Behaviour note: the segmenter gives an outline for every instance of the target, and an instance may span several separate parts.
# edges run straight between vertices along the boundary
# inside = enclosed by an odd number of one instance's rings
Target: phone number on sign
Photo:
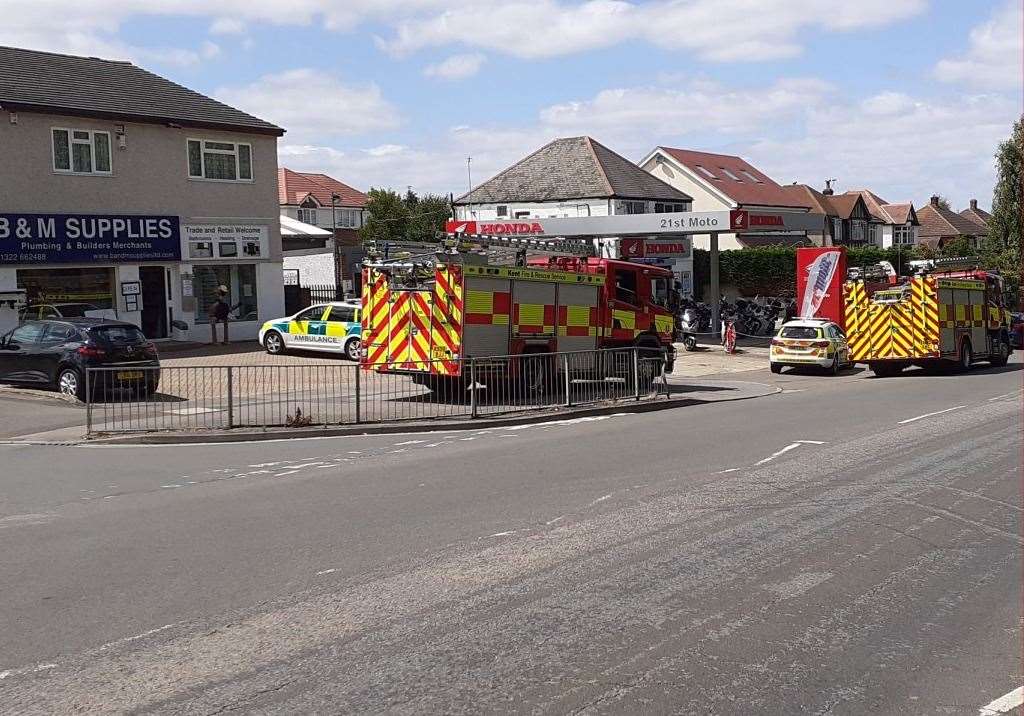
[[[17,263],[40,262],[47,260],[47,254],[43,253],[6,253],[0,255],[0,263]]]

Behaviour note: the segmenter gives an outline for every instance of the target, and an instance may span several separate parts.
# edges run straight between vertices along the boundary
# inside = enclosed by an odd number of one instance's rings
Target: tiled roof
[[[845,192],[844,195],[857,195],[861,196],[873,220],[888,224],[905,224],[909,221],[916,225],[917,220],[912,203],[889,203],[870,190],[854,190]]]
[[[772,179],[738,156],[700,152],[666,147],[657,148],[688,169],[703,182],[710,185],[741,206],[762,206],[801,207],[805,205],[793,203],[794,198]]]
[[[620,155],[587,136],[555,139],[554,140],[456,200],[458,204],[535,201],[540,202],[590,198],[613,198],[683,202],[691,201],[691,197],[650,174]]]
[[[858,203],[863,204],[866,213],[870,213],[860,194],[843,194],[828,197],[829,202],[835,210],[835,215],[843,219],[850,219],[853,215]]]
[[[798,202],[802,205],[807,207],[814,213],[818,213],[829,216],[838,216],[836,209],[832,206],[827,196],[807,185],[803,184],[794,184],[782,186],[783,191],[790,199],[794,203]]]
[[[992,217],[990,213],[977,207],[976,201],[972,200],[972,205],[968,208],[960,212],[960,216],[972,221],[982,227],[987,231],[988,224]]]
[[[117,119],[124,121],[172,123],[188,126],[283,135],[283,129],[142,69],[128,62],[57,54],[0,46],[0,104],[7,109]]]
[[[923,206],[916,212],[920,223],[919,236],[923,238],[929,237],[978,236],[984,236],[987,232],[985,228],[953,211],[929,203]]]
[[[337,193],[341,198],[337,206],[354,207],[364,207],[367,201],[367,195],[325,174],[296,172],[281,166],[278,171],[279,204],[299,205],[311,194],[321,206],[330,207],[332,194]]]

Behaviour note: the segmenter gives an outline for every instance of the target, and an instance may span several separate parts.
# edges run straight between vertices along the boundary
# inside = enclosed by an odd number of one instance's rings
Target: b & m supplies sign
[[[0,264],[99,263],[112,263],[146,261],[180,260],[180,224],[178,216],[134,215],[51,214],[0,214]]]

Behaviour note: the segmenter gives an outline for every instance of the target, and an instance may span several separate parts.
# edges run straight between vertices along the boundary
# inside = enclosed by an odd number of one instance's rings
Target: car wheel
[[[832,364],[829,369],[830,375],[834,376],[838,376],[841,371],[841,364],[839,358],[838,351],[834,357]]]
[[[770,365],[770,369],[773,374],[781,374],[783,366],[780,364],[772,362]]]
[[[344,351],[347,358],[353,361],[358,362],[360,358],[361,343],[359,339],[349,339],[344,346]]]
[[[278,331],[272,330],[266,333],[264,337],[264,347],[269,354],[277,355],[285,353],[283,337]]]
[[[82,400],[85,393],[83,381],[78,371],[72,368],[64,368],[58,373],[57,382],[57,387],[60,393]]]

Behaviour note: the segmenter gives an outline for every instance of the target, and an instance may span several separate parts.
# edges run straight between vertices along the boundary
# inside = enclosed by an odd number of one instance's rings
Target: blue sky
[[[288,128],[279,150],[281,164],[297,169],[324,171],[361,189],[379,185],[458,194],[466,188],[466,156],[473,156],[474,179],[480,181],[557,136],[588,134],[635,161],[658,144],[741,154],[782,183],[801,181],[820,187],[825,178],[837,177],[839,189],[869,187],[888,200],[924,202],[931,193],[946,194],[958,207],[974,196],[989,205],[993,178],[992,154],[1021,112],[1022,0],[860,0],[856,4],[811,0],[444,0],[224,0],[220,2],[131,0],[0,0],[6,19],[0,30],[0,44],[126,59]]]

